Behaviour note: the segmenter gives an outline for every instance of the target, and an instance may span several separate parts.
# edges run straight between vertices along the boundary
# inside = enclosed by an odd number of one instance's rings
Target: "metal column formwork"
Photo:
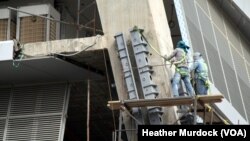
[[[153,82],[151,74],[153,73],[153,68],[150,64],[148,56],[149,51],[148,50],[148,44],[144,38],[141,34],[142,30],[140,30],[135,28],[130,31],[130,32],[133,49],[136,62],[140,79],[143,93],[144,97],[144,99],[155,99],[159,93],[157,89],[157,85]],[[151,124],[160,124],[162,123],[161,116],[162,114],[161,107],[148,107],[148,115],[150,123]]]
[[[135,82],[134,76],[133,73],[130,59],[126,43],[125,39],[122,33],[117,33],[115,37],[117,45],[117,49],[119,54],[119,58],[120,58],[123,70],[124,76],[124,78],[126,83],[128,94],[128,98],[131,100],[139,99],[138,94],[137,88]],[[140,107],[139,109],[137,106],[136,108],[132,108],[132,113],[135,118],[142,123],[144,123],[143,120]]]

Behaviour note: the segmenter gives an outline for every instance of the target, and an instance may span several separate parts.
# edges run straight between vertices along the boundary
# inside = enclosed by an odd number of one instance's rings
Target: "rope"
[[[165,57],[163,56],[151,45],[143,34],[144,33],[139,32],[144,39],[149,45],[156,53],[157,54],[161,57],[165,59]],[[154,65],[151,66],[164,66],[169,65],[170,67],[174,64],[171,63],[171,64],[164,63],[166,64]],[[208,95],[212,94],[211,93],[211,88],[209,85],[208,90]],[[187,62],[187,64],[194,63],[194,61],[190,62]],[[136,67],[132,67],[133,69]],[[136,69],[138,69],[137,67]],[[209,82],[210,84],[210,81]]]
[[[148,43],[149,47],[150,47],[154,50],[156,54],[163,58],[165,61],[166,57],[162,56],[156,49],[153,45],[149,43],[147,39],[143,34],[141,31],[140,33],[139,29],[135,29],[138,30],[139,32],[146,42]],[[169,64],[164,64],[166,65],[170,65],[170,69],[172,67],[173,63]],[[187,62],[187,64],[192,63],[193,63],[193,61],[191,62]],[[186,58],[184,55],[184,60]]]
[[[167,59],[159,53],[156,49],[156,48],[153,47],[153,45],[151,45],[143,34],[144,33],[139,32],[146,42],[148,43],[149,47],[151,47],[155,52],[156,53],[161,57],[165,59]]]

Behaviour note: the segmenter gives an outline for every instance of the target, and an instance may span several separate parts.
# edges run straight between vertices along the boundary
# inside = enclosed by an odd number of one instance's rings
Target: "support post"
[[[88,84],[87,89],[87,141],[89,141],[90,137],[89,134],[90,136],[89,132],[90,133],[89,125],[90,117],[90,80],[88,80],[88,82],[87,86]]]
[[[77,11],[77,33],[76,37],[78,38],[79,36],[79,32],[80,28],[79,24],[80,26],[80,4],[81,0],[78,0]]]
[[[206,108],[205,104],[202,105],[204,109],[203,118],[204,116],[203,120],[204,126],[206,123]]]
[[[120,110],[119,121],[119,128],[117,129],[122,130],[122,125],[123,123],[122,118],[122,114]],[[119,132],[118,135],[118,141],[122,141],[121,138],[121,132]]]
[[[195,96],[194,99],[194,119],[193,124],[196,125],[197,117],[197,102],[198,96]]]
[[[213,119],[214,113],[212,109],[211,111],[210,124],[211,126],[213,122]]]

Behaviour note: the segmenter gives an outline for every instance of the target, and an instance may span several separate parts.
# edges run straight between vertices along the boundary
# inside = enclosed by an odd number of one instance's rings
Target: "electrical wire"
[[[97,44],[98,37],[99,38],[103,37],[101,35],[97,35],[94,43],[86,47],[80,51],[77,52],[72,54],[67,54],[57,53],[53,53],[53,54],[62,56],[69,57],[77,55],[83,52],[84,51],[85,51],[90,48]]]

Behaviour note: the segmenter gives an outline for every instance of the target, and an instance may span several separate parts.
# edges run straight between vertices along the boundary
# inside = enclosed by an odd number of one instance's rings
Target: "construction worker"
[[[195,90],[198,95],[207,95],[208,87],[209,87],[208,76],[208,69],[207,65],[204,60],[201,53],[197,52],[195,52],[193,56],[194,62],[193,67],[191,67],[191,71],[194,71]]]
[[[175,97],[179,96],[178,89],[179,89],[178,87],[181,79],[183,80],[186,87],[187,93],[192,96],[194,95],[193,87],[192,86],[190,80],[190,72],[188,67],[187,56],[187,55],[189,48],[185,43],[184,41],[179,41],[176,48],[170,56],[164,55],[166,61],[169,61],[176,66],[176,70],[173,78],[172,83],[173,96]]]

